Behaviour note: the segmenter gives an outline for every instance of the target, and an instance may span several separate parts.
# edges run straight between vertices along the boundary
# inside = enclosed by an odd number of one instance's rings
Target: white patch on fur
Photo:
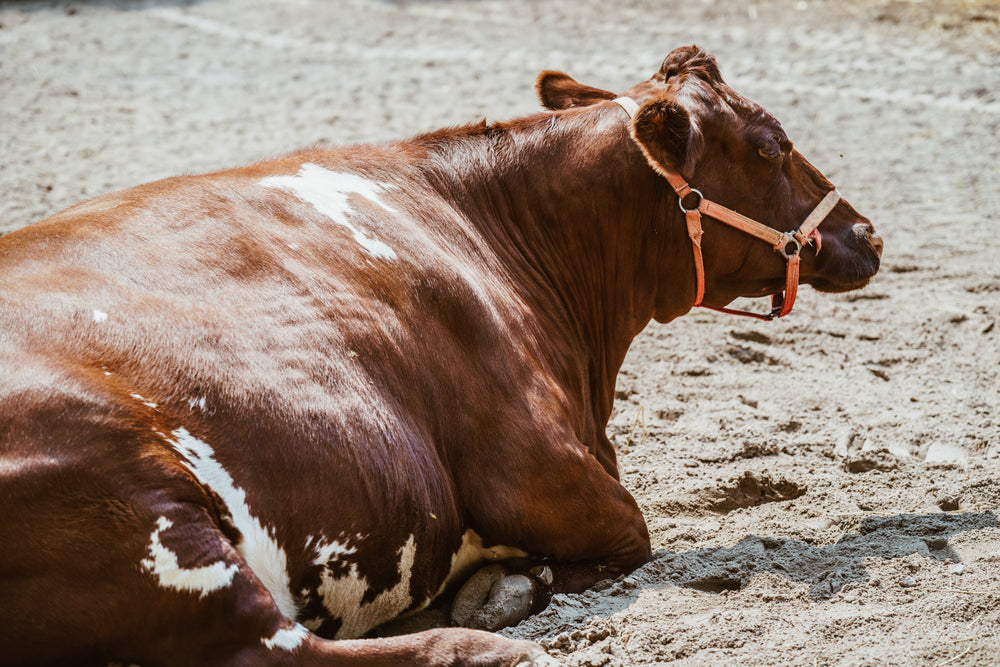
[[[324,537],[320,537],[314,547],[316,555],[313,561],[313,565],[324,565],[345,555],[349,555],[357,552],[357,547],[349,546],[346,541],[343,543],[337,540],[327,543]],[[311,536],[306,543],[307,550],[313,538]]]
[[[354,174],[330,171],[314,163],[304,163],[295,176],[275,176],[262,179],[259,183],[265,187],[281,189],[291,193],[351,232],[355,240],[372,256],[382,259],[396,259],[397,255],[392,248],[383,242],[367,236],[347,219],[352,210],[349,200],[351,195],[359,195],[392,213],[398,213],[380,199],[381,193],[394,186],[369,180]]]
[[[281,648],[287,651],[291,651],[299,647],[304,639],[309,634],[309,630],[301,624],[296,624],[294,628],[290,629],[279,629],[271,638],[262,638],[261,642],[269,649]]]
[[[141,561],[142,567],[157,577],[160,587],[199,593],[199,599],[214,591],[230,586],[234,575],[238,572],[238,565],[228,564],[221,560],[206,566],[194,568],[184,568],[179,565],[177,555],[160,542],[160,533],[172,526],[173,522],[161,515],[157,521],[157,526],[150,536],[149,558]]]
[[[327,564],[339,560],[340,555],[335,553],[333,559],[324,564],[320,584],[317,589],[325,607],[332,618],[340,619],[342,624],[336,635],[337,639],[358,637],[379,624],[395,617],[412,604],[410,585],[416,549],[415,537],[411,534],[407,541],[397,552],[399,559],[398,571],[401,579],[395,586],[379,594],[369,603],[362,602],[364,596],[371,587],[367,579],[359,574],[356,563],[349,563],[347,574],[339,577],[334,576]]]
[[[92,311],[93,323],[101,323],[105,322],[108,318],[108,313],[100,310],[95,309]]]
[[[190,410],[194,410],[196,408],[205,413],[207,404],[205,397],[199,397],[197,398],[191,398],[187,400]]]
[[[141,402],[145,405],[152,408],[156,408],[158,404],[144,397],[137,393],[133,393],[129,395],[135,399]]]
[[[170,442],[187,461],[187,466],[200,482],[210,488],[223,500],[232,516],[233,522],[244,538],[236,547],[249,566],[271,594],[281,613],[292,620],[298,617],[298,607],[290,590],[290,580],[287,568],[287,555],[276,540],[274,528],[265,528],[252,513],[248,505],[245,491],[237,486],[232,477],[214,457],[214,451],[210,446],[191,435],[186,429],[180,428],[171,433],[176,440]]]
[[[467,579],[476,570],[484,564],[513,558],[522,558],[527,557],[528,553],[518,548],[503,546],[484,547],[481,537],[474,531],[469,529],[462,535],[462,542],[457,552],[453,555],[450,570],[435,596],[436,597],[442,593],[448,585],[455,581]]]

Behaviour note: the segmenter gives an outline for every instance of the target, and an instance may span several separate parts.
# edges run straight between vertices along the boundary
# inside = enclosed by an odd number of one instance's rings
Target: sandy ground
[[[702,1],[397,2],[297,0],[283,3],[227,0],[134,3],[108,0],[85,3],[2,3],[0,13],[0,233],[20,227],[86,197],[161,177],[231,166],[304,146],[397,138],[444,125],[520,115],[537,109],[531,82],[540,69],[564,69],[582,81],[619,91],[651,74],[671,48],[696,41],[715,53],[730,84],[769,107],[803,151],[877,227],[887,242],[882,272],[868,289],[836,297],[805,290],[792,317],[769,324],[700,311],[667,326],[652,325],[637,339],[619,379],[617,409],[608,430],[619,445],[624,481],[644,509],[657,558],[639,571],[583,595],[556,597],[549,609],[506,633],[539,641],[568,665],[731,664],[874,665],[987,665],[1000,663],[1000,218],[1000,5],[994,2],[828,1],[717,3]]]

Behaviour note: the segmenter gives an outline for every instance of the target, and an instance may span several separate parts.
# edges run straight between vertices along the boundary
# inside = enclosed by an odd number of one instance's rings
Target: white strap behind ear
[[[627,114],[632,118],[634,118],[639,109],[639,105],[635,101],[628,97],[619,97],[613,100],[613,101],[624,109]]]

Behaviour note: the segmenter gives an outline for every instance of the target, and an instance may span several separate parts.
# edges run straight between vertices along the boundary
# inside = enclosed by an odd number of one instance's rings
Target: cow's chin
[[[803,276],[802,282],[810,285],[815,289],[821,292],[832,293],[841,293],[860,289],[868,285],[879,270],[880,264],[880,256],[873,250],[854,256],[853,261],[844,262],[845,266],[842,270],[835,272],[820,271],[816,274]]]
[[[875,275],[849,282],[836,282],[817,277],[804,281],[818,291],[826,293],[842,293],[857,290],[866,287],[874,276]]]

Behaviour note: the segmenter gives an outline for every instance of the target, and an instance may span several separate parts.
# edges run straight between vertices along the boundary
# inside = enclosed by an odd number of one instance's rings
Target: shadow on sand
[[[700,548],[682,552],[658,551],[649,563],[630,574],[577,595],[557,595],[546,610],[503,632],[508,635],[537,640],[571,628],[583,628],[596,617],[608,617],[629,607],[646,591],[677,586],[715,593],[745,588],[754,576],[767,573],[808,586],[810,597],[818,603],[829,599],[851,582],[865,582],[870,576],[865,564],[871,566],[873,559],[890,560],[915,554],[931,559],[960,561],[959,557],[949,544],[948,538],[960,533],[1000,526],[997,515],[992,511],[962,513],[910,514],[864,517],[834,544],[818,546],[790,538],[749,536],[730,547]]]
[[[862,519],[854,532],[845,534],[834,544],[819,546],[788,538],[749,536],[731,547],[697,549],[681,553],[660,552],[645,568],[644,582],[652,583],[654,571],[659,573],[661,582],[712,592],[741,589],[754,575],[767,572],[782,576],[794,582],[809,584],[811,596],[817,600],[825,600],[839,592],[847,583],[863,581],[869,578],[864,563],[869,558],[893,559],[915,554],[931,559],[959,561],[959,557],[948,544],[948,538],[958,533],[1000,525],[993,511],[950,514],[903,514],[888,516],[869,516]]]

